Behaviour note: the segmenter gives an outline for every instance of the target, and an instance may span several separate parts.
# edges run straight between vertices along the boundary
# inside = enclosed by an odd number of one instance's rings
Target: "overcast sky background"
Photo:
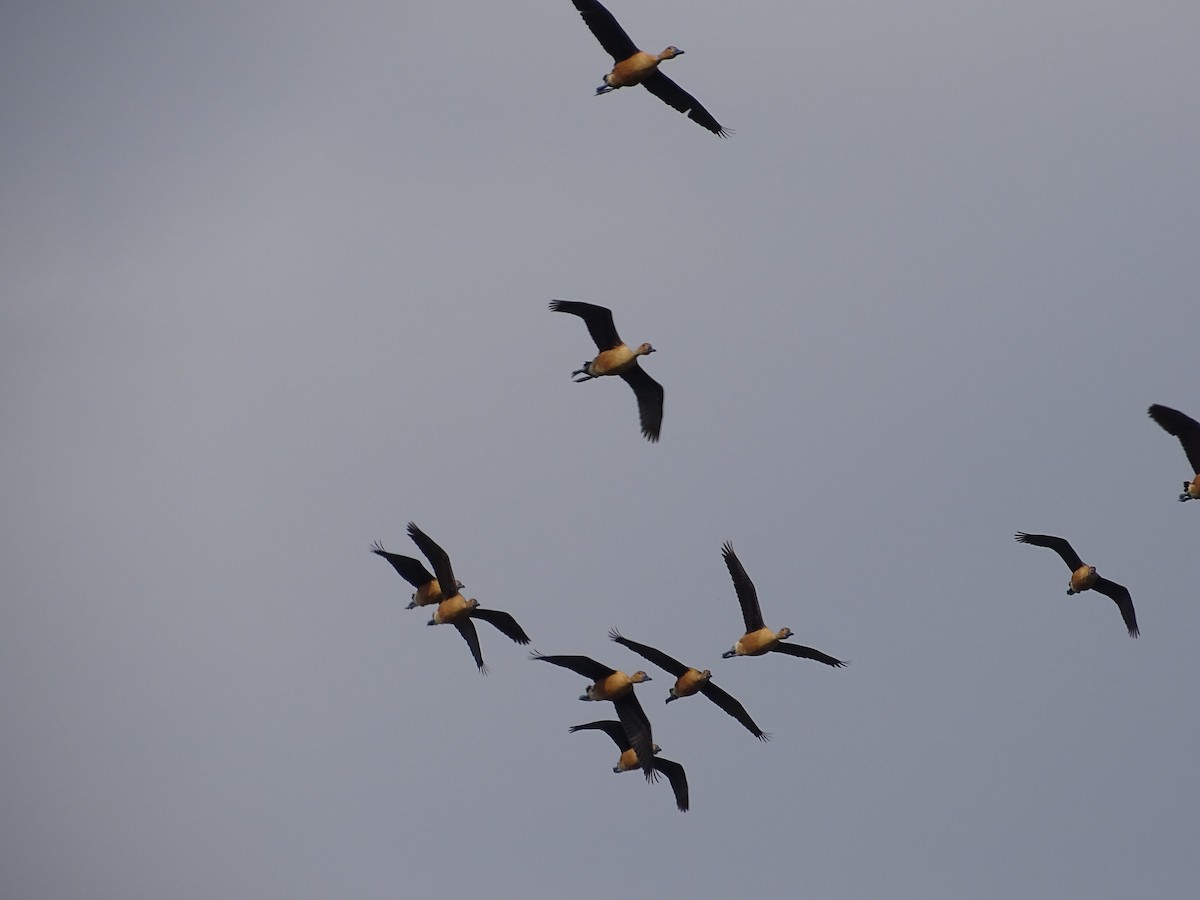
[[[638,88],[591,97],[611,63],[569,3],[266,2],[130,3],[6,3],[0,12],[0,492],[0,709],[0,894],[13,898],[283,898],[465,896],[1183,897],[1200,883],[1196,689],[1200,681],[1199,503],[1175,502],[1188,467],[1180,446],[1145,416],[1154,401],[1200,416],[1196,332],[1200,276],[1200,9],[1194,2],[610,3],[642,48],[687,50],[665,70],[737,135],[722,142]],[[618,752],[602,734],[567,734],[570,725],[614,716],[611,705],[577,702],[584,678],[536,661],[485,623],[479,629],[491,676],[480,677],[459,634],[403,607],[412,591],[368,546],[418,556],[403,527],[413,519],[448,550],[470,596],[516,615],[542,653],[581,653],[655,678],[638,691],[665,755],[687,768],[693,810],[677,813],[667,787],[611,772]],[[595,352],[581,321],[546,310],[553,296],[611,306],[622,338],[658,347],[645,366],[667,389],[661,444],[640,438],[633,394],[616,379],[573,386],[568,373]],[[793,658],[719,659],[744,629],[719,547],[730,539],[757,586],[767,623],[852,664],[841,671]],[[703,697],[662,705],[672,679],[605,638],[610,627],[713,673],[774,739],[762,745]],[[1131,641],[1107,597],[1065,597],[1068,570],[1052,551],[1015,544],[1015,530],[1056,533],[1133,594],[1143,637]]]

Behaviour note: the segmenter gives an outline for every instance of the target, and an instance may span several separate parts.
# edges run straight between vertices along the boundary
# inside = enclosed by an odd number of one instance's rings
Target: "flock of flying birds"
[[[629,674],[582,655],[544,655],[534,652],[530,658],[565,668],[590,680],[579,700],[612,702],[618,718],[573,725],[569,731],[603,730],[621,751],[614,773],[641,769],[649,782],[666,775],[681,811],[689,809],[687,776],[681,764],[661,757],[652,737],[652,728],[633,687],[652,679],[644,670]],[[387,560],[415,590],[408,608],[436,606],[428,625],[452,624],[465,640],[480,672],[487,673],[474,620],[486,621],[517,644],[526,645],[531,639],[510,613],[481,607],[477,600],[462,596],[463,583],[456,578],[448,554],[413,522],[406,531],[433,568],[432,574],[420,560],[390,552],[376,542],[371,551]],[[640,51],[609,12],[597,0],[571,0],[589,28],[614,59],[614,67],[596,91],[597,95],[638,84],[706,129],[724,138],[730,133],[690,95],[658,70],[659,63],[684,53],[673,45],[656,55]],[[656,352],[648,342],[631,348],[618,336],[610,309],[579,301],[551,300],[549,309],[581,317],[599,353],[570,374],[579,383],[615,374],[635,391],[642,435],[651,442],[659,441],[663,415],[664,389],[638,365],[638,358]],[[784,642],[793,635],[788,627],[776,631],[766,626],[754,585],[728,541],[721,549],[742,612],[745,632],[722,657],[759,656],[772,652],[814,660],[835,668],[847,663],[813,648]],[[701,693],[762,742],[769,739],[738,700],[713,683],[711,670],[690,667],[657,649],[631,640],[612,630],[608,637],[675,677],[666,702]],[[1138,637],[1139,631],[1131,595],[1126,587],[1100,576],[1095,567],[1085,564],[1066,539],[1055,536],[1017,532],[1016,541],[1055,550],[1071,570],[1067,595],[1094,590],[1115,601],[1130,637]],[[1151,418],[1181,442],[1194,474],[1178,500],[1200,499],[1200,423],[1179,411],[1156,404],[1148,407]]]

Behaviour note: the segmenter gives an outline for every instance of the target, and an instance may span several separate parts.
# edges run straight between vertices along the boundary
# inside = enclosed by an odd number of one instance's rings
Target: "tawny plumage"
[[[765,626],[755,588],[730,543],[726,542],[722,548],[722,554],[734,585],[736,594],[743,614],[746,632],[722,657],[727,658],[738,656],[756,656],[771,652],[812,659],[833,667],[842,667],[847,663],[809,647],[782,643],[794,633],[787,627],[775,632]]]
[[[544,655],[533,653],[531,658],[566,668],[592,680],[579,700],[612,701],[648,781],[657,778],[651,763],[653,742],[651,724],[634,692],[634,684],[652,680],[643,670],[631,675],[604,665],[586,656],[574,655]]]
[[[670,690],[666,702],[700,693],[740,723],[756,737],[763,741],[769,740],[769,735],[761,730],[738,701],[712,682],[710,669],[700,670],[687,666],[655,648],[627,639],[614,629],[609,634],[611,640],[621,644],[676,677],[676,683]]]
[[[1194,473],[1193,479],[1184,482],[1184,490],[1178,499],[1182,502],[1192,499],[1200,499],[1200,423],[1183,413],[1165,406],[1154,404],[1149,407],[1148,412],[1151,418],[1170,434],[1178,438]]]
[[[612,769],[616,773],[629,771],[640,767],[640,762],[621,723],[617,721],[606,720],[587,723],[570,727],[568,732],[573,733],[584,730],[599,730],[609,735],[621,752],[617,765]],[[654,769],[666,775],[674,793],[678,810],[686,812],[689,806],[688,784],[683,767],[679,764],[655,755],[651,764]],[[654,754],[659,754],[659,748],[654,744],[652,748]]]
[[[659,440],[663,415],[664,389],[638,365],[638,358],[657,351],[647,342],[632,349],[621,340],[615,328],[610,310],[594,304],[576,301],[551,300],[549,309],[575,315],[583,319],[600,352],[594,359],[571,373],[577,383],[609,375],[618,375],[633,389],[637,399],[642,435],[653,443]]]
[[[451,596],[442,598],[427,625],[452,624],[464,638],[481,673],[487,674],[488,670],[483,660],[477,633],[472,620],[477,619],[490,623],[505,635],[518,644],[528,644],[530,639],[510,613],[479,607],[477,599],[465,599],[457,589]],[[448,554],[411,521],[408,525],[408,533],[432,565],[438,585],[460,584],[454,576]]]
[[[411,601],[406,608],[411,609],[417,607],[439,603],[445,598],[436,579],[420,561],[414,558],[386,551],[378,541],[371,546],[371,551],[388,561],[400,576],[417,589],[412,595]],[[459,582],[456,589],[460,590],[466,586]]]
[[[1119,609],[1130,636],[1136,638],[1140,634],[1130,593],[1125,587],[1098,575],[1095,567],[1086,565],[1065,538],[1048,535],[1017,532],[1015,536],[1016,541],[1053,550],[1060,555],[1072,572],[1066,594],[1071,595],[1091,589],[1107,596],[1115,602]]]
[[[584,21],[606,51],[613,57],[615,64],[611,72],[603,76],[603,84],[595,90],[598,95],[623,87],[641,84],[651,93],[678,111],[687,114],[690,119],[720,137],[727,137],[732,131],[721,126],[709,112],[690,95],[659,70],[660,62],[683,55],[684,51],[671,45],[656,55],[640,51],[609,11],[596,0],[572,0]]]

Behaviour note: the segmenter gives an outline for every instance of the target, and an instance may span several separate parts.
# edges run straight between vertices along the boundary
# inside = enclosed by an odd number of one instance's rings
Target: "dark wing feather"
[[[432,565],[444,597],[448,598],[454,596],[456,582],[448,554],[422,531],[415,523],[410,522],[407,527],[408,534],[413,540]]]
[[[607,308],[593,304],[579,301],[551,300],[549,304],[549,310],[573,314],[583,319],[592,338],[599,350],[603,351],[619,346],[622,342],[615,328],[611,311]]]
[[[653,759],[653,767],[667,776],[674,793],[678,809],[684,812],[689,810],[689,801],[688,786],[685,771],[679,763],[659,757]]]
[[[1019,542],[1052,549],[1059,554],[1073,573],[1085,564],[1066,540],[1062,538],[1048,535],[1037,534],[1017,533],[1014,538]]]
[[[763,628],[764,624],[755,588],[730,543],[726,542],[722,548],[722,554],[732,579],[743,615],[747,634]]]
[[[727,137],[730,132],[721,126],[709,112],[692,96],[681,88],[672,80],[657,69],[653,74],[645,78],[641,83],[648,91],[675,109],[683,113],[687,113],[688,118],[722,138]]]
[[[511,614],[497,610],[475,607],[467,612],[468,617],[487,621],[516,643],[524,645],[529,643],[530,639]]]
[[[634,692],[630,692],[612,702],[632,747],[637,755],[638,761],[648,781],[657,779],[653,766],[654,758],[651,725]]]
[[[584,21],[606,51],[618,62],[628,58],[639,50],[610,12],[596,0],[573,0],[575,7],[580,13]]]
[[[421,562],[417,559],[385,551],[380,543],[376,542],[371,548],[371,552],[381,556],[388,561],[402,578],[416,588],[433,580],[433,576]]]
[[[453,623],[468,645],[479,671],[483,674],[488,674],[488,669],[484,663],[476,629],[468,617]]]
[[[433,576],[421,561],[412,557],[402,557],[400,553],[390,553],[384,549],[382,544],[377,541],[371,546],[371,552],[379,554],[391,564],[391,568],[399,572],[401,577],[415,588],[419,588],[423,584],[427,584],[433,581]]]
[[[759,728],[746,711],[740,702],[709,680],[699,690],[703,694],[728,714],[733,717],[760,740],[765,741],[769,740],[770,736]]]
[[[1156,404],[1149,407],[1148,413],[1162,428],[1180,440],[1193,471],[1200,474],[1200,423],[1185,414],[1171,408]]]
[[[689,668],[680,662],[654,648],[625,638],[614,629],[609,632],[610,639],[623,645],[664,670],[677,677],[682,676]]]
[[[633,390],[637,398],[641,431],[644,437],[652,442],[658,442],[663,414],[664,396],[664,388],[635,363],[633,367],[619,375]]]
[[[614,742],[622,754],[630,748],[630,743],[624,729],[619,721],[602,720],[569,727],[569,733],[574,733],[583,730],[599,730],[605,732]]]
[[[1117,604],[1130,636],[1136,638],[1140,633],[1137,623],[1136,616],[1130,593],[1126,587],[1102,577],[1097,577],[1091,588],[1109,597]]]
[[[771,647],[771,651],[802,658],[811,659],[833,667],[844,667],[847,663],[809,647],[780,642]]]
[[[584,656],[578,655],[542,655],[534,653],[531,658],[537,660],[545,661],[561,667],[566,668],[594,681],[598,681],[613,674],[615,670]]]

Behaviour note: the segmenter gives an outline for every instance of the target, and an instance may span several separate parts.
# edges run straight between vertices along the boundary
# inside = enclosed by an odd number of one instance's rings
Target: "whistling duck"
[[[609,634],[610,639],[632,650],[677,678],[674,686],[670,688],[666,703],[685,697],[701,693],[739,722],[761,741],[769,740],[770,736],[759,728],[746,711],[740,702],[711,682],[711,671],[707,669],[701,671],[685,665],[655,648],[625,638],[614,629]]]
[[[578,699],[585,701],[612,701],[647,779],[653,781],[656,777],[651,763],[653,743],[651,725],[634,692],[634,684],[652,680],[643,670],[630,675],[602,664],[588,657],[576,655],[541,655],[534,652],[530,657],[568,669],[594,681]]]
[[[377,540],[371,547],[371,551],[387,560],[404,579],[417,589],[412,595],[411,601],[406,608],[411,609],[422,606],[440,603],[445,598],[437,580],[419,560],[386,551]],[[458,581],[456,589],[461,590],[465,585]]]
[[[658,442],[663,414],[664,389],[638,365],[638,358],[657,351],[647,342],[632,349],[621,340],[614,326],[611,310],[586,302],[551,300],[549,309],[582,317],[592,338],[601,352],[593,359],[571,373],[576,383],[610,375],[619,375],[633,390],[637,399],[642,435],[651,442]]]
[[[510,613],[480,608],[476,599],[466,599],[456,590],[452,596],[443,598],[438,604],[433,616],[426,625],[453,624],[464,638],[481,673],[487,674],[488,670],[483,661],[477,633],[472,620],[479,619],[490,623],[505,635],[518,644],[528,644],[530,639]],[[413,523],[409,522],[407,532],[430,562],[439,585],[460,584],[454,576],[448,554]]]
[[[1182,502],[1192,499],[1200,499],[1200,423],[1181,412],[1155,403],[1149,407],[1148,413],[1162,428],[1179,439],[1196,476],[1192,480],[1184,482],[1184,492],[1177,498]]]
[[[727,137],[731,130],[722,127],[709,112],[690,95],[659,70],[660,62],[683,55],[684,51],[671,45],[656,55],[640,51],[608,10],[596,0],[573,0],[575,6],[590,29],[602,46],[614,59],[615,65],[611,72],[603,76],[603,84],[595,90],[597,96],[619,88],[641,84],[650,92],[678,111],[688,114],[689,118],[720,137]]]
[[[588,723],[569,727],[569,732],[573,733],[584,730],[599,730],[607,733],[622,752],[617,764],[613,769],[614,774],[628,771],[641,767],[638,758],[623,727],[620,722],[608,720]],[[676,762],[655,756],[652,761],[653,768],[666,775],[674,793],[678,809],[685,812],[689,809],[687,780],[683,767]],[[654,754],[659,753],[660,748],[654,744],[652,748]]]
[[[812,659],[833,667],[842,667],[847,663],[809,647],[781,643],[792,635],[791,629],[785,627],[776,632],[766,627],[763,620],[755,588],[730,543],[726,542],[722,548],[722,554],[734,584],[736,594],[742,611],[746,629],[745,635],[735,643],[731,649],[722,654],[723,659],[738,656],[759,656],[771,651],[798,657]]]
[[[1136,638],[1140,634],[1130,593],[1125,587],[1098,575],[1095,567],[1084,564],[1067,540],[1053,535],[1015,533],[1016,541],[1036,546],[1050,548],[1060,555],[1071,571],[1067,594],[1072,595],[1091,589],[1107,596],[1117,604],[1130,636]]]

